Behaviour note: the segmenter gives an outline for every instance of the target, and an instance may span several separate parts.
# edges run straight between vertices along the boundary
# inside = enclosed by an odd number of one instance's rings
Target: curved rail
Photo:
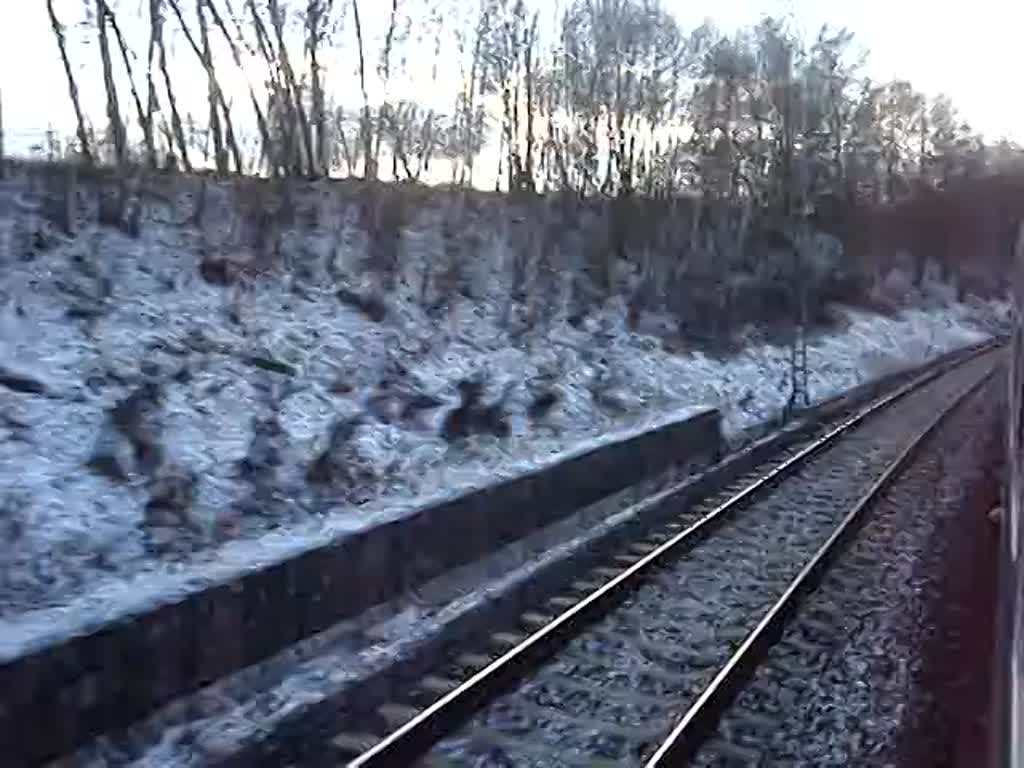
[[[497,695],[522,678],[608,610],[614,604],[645,581],[645,577],[690,547],[753,495],[790,474],[871,415],[887,407],[947,372],[931,371],[865,407],[757,479],[678,534],[668,539],[473,675],[346,764],[352,768],[410,764]],[[861,499],[769,613],[745,641],[647,765],[666,765],[668,757],[676,760],[697,742],[697,734],[706,733],[710,723],[717,723],[716,709],[722,706],[750,660],[785,618],[801,588],[817,573],[873,496],[887,484],[913,451],[957,404],[991,375],[990,369],[919,434]],[[642,502],[640,507],[657,504],[678,491],[672,487]],[[987,346],[961,360],[956,368],[991,350]]]
[[[911,441],[862,496],[790,584],[782,595],[770,608],[684,715],[667,738],[645,764],[645,768],[655,768],[685,764],[716,729],[722,712],[754,670],[772,643],[778,639],[786,622],[797,609],[800,598],[819,583],[829,563],[856,528],[868,506],[902,469],[924,441],[961,402],[986,383],[995,371],[991,368],[988,373],[957,396],[949,407],[941,412],[922,430]]]

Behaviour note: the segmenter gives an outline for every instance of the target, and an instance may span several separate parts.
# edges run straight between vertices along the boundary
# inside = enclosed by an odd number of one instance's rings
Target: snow
[[[0,372],[16,373],[43,387],[42,395],[0,385],[0,526],[9,544],[0,553],[0,609],[9,639],[60,631],[87,612],[98,620],[159,591],[169,595],[277,560],[351,530],[399,516],[417,506],[510,476],[710,406],[719,407],[729,435],[776,415],[787,399],[788,350],[765,342],[750,328],[738,353],[719,357],[680,342],[671,317],[647,312],[634,332],[627,326],[625,302],[608,302],[574,327],[562,306],[546,326],[529,334],[509,331],[507,294],[500,279],[509,255],[496,240],[484,241],[474,268],[475,298],[458,297],[447,314],[431,314],[419,300],[417,268],[441,260],[437,221],[422,216],[408,227],[404,270],[396,290],[383,294],[387,316],[378,323],[336,297],[337,276],[262,273],[230,287],[208,284],[199,275],[199,253],[228,226],[222,215],[201,231],[160,222],[158,210],[136,240],[113,229],[89,226],[73,239],[47,228],[10,181],[0,194],[0,258],[5,260],[0,299]],[[985,338],[990,303],[935,302],[888,317],[850,308],[835,308],[836,324],[812,337],[808,351],[811,396],[818,401],[898,367],[909,366]],[[136,470],[120,481],[86,468],[109,412],[147,379],[161,382],[160,438],[168,463],[195,474],[194,497],[177,525],[147,516],[152,481]],[[445,417],[459,401],[457,382],[481,374],[486,382],[486,403],[505,395],[508,436],[477,434],[448,442],[441,433]],[[327,254],[350,289],[366,292],[371,285],[356,278],[366,239],[348,217],[336,224],[341,238],[291,232],[286,239],[296,258],[322,265]],[[344,455],[355,480],[329,491],[307,484],[305,471],[324,448],[333,423],[361,415]],[[255,421],[276,412],[283,434],[270,439],[281,455],[277,475],[259,483],[241,476],[238,462],[250,453]],[[442,405],[382,422],[381,393],[434,396]],[[558,400],[543,418],[528,413],[537,393],[551,391]],[[24,249],[25,227],[45,232],[46,248]],[[285,374],[252,365],[253,356],[270,362]]]

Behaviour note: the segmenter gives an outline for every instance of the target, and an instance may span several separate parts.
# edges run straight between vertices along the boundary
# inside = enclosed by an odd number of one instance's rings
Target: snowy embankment
[[[735,356],[712,357],[681,342],[667,319],[645,314],[634,332],[627,327],[625,305],[610,302],[580,320],[558,313],[541,331],[511,334],[499,284],[473,300],[458,296],[441,318],[419,306],[411,279],[372,299],[354,279],[347,287],[319,276],[260,274],[228,287],[202,279],[199,254],[207,244],[186,227],[146,226],[138,240],[112,229],[91,227],[71,239],[50,231],[27,252],[9,220],[0,247],[6,249],[0,313],[0,507],[0,612],[11,614],[65,603],[107,581],[176,570],[186,562],[213,561],[223,543],[267,535],[301,540],[344,518],[370,519],[395,506],[409,506],[549,462],[560,453],[703,406],[720,407],[729,433],[777,415],[787,399],[788,350],[751,340]],[[808,352],[811,396],[817,401],[898,367],[909,366],[985,337],[978,323],[988,304],[908,309],[891,318],[838,308],[836,326],[812,338]],[[431,240],[413,227],[408,239]]]

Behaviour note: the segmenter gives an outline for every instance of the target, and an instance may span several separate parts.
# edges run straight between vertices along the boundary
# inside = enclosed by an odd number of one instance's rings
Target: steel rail
[[[699,520],[672,537],[497,658],[372,746],[347,763],[348,768],[364,768],[410,764],[494,697],[536,667],[617,601],[642,584],[646,575],[707,534],[743,502],[781,478],[793,472],[864,420],[947,373],[993,350],[993,344],[976,349],[950,366],[926,372],[860,410],[709,512]],[[654,507],[675,495],[687,484],[686,480],[639,503],[633,508],[641,515],[644,508]]]
[[[964,389],[954,400],[914,437],[854,505],[826,540],[752,630],[645,764],[645,768],[661,768],[688,764],[702,744],[716,731],[721,716],[756,668],[770,647],[781,635],[787,622],[797,610],[800,599],[819,584],[829,564],[855,531],[866,511],[905,466],[924,442],[963,401],[989,381],[995,370],[994,364],[980,379]]]

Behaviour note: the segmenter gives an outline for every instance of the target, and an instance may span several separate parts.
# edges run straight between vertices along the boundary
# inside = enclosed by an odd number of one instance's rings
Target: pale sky
[[[897,77],[910,80],[916,88],[931,97],[945,91],[971,124],[993,141],[1004,135],[1024,143],[1024,101],[1021,97],[1021,83],[1024,78],[1024,3],[1019,0],[972,0],[968,3],[951,0],[782,0],[720,0],[707,4],[683,0],[665,0],[685,28],[691,28],[707,14],[723,29],[749,24],[763,14],[782,16],[791,13],[800,27],[813,36],[824,22],[835,28],[844,26],[855,33],[855,42],[870,50],[865,72],[880,82]]]
[[[1024,3],[1019,0],[973,0],[970,4],[890,0],[717,0],[713,3],[697,3],[692,0],[662,0],[688,32],[708,17],[725,31],[754,23],[763,15],[792,16],[803,31],[812,36],[825,21],[834,27],[846,26],[855,33],[855,43],[871,50],[865,72],[881,82],[899,76],[930,96],[948,92],[965,118],[991,142],[1005,136],[1024,143],[1024,101],[1019,87],[1024,74]],[[11,149],[23,149],[39,139],[49,123],[70,135],[74,125],[61,63],[50,29],[44,0],[0,0],[7,6],[0,32],[0,87],[2,91],[4,123]],[[83,77],[79,85],[97,125],[102,122],[102,100],[97,77]],[[69,36],[79,40],[73,52],[79,70],[98,59],[94,43],[84,47],[81,32],[69,29]],[[58,0],[55,5],[65,23],[81,18],[81,0]],[[120,0],[116,5],[123,25],[146,4],[140,0]],[[205,90],[200,78],[192,95],[201,115]],[[377,11],[379,3],[364,3],[364,16]],[[192,57],[182,40],[178,44],[180,55]],[[127,111],[131,104],[126,88],[121,107]],[[144,71],[144,62],[137,63],[137,70]]]

